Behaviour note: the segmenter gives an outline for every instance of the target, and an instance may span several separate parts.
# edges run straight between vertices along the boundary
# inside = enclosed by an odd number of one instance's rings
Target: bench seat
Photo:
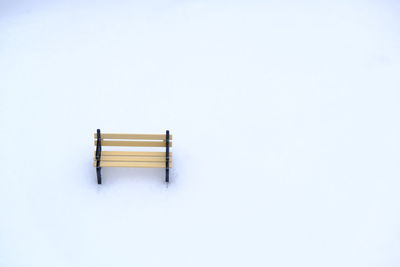
[[[165,156],[166,152],[147,152],[125,151],[102,151],[100,163],[100,167],[127,167],[150,168],[165,168],[165,163],[166,159]],[[173,153],[169,152],[170,158],[169,167],[172,168],[172,154]],[[93,165],[96,166],[96,157],[94,157]]]

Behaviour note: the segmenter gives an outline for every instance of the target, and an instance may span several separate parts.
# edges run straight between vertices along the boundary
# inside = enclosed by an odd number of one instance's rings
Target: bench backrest
[[[101,146],[114,146],[137,147],[167,147],[166,140],[166,134],[122,134],[104,133],[100,133],[101,141]],[[95,140],[93,145],[97,145],[97,135],[95,132],[94,136]],[[168,141],[170,148],[172,145],[172,141]],[[172,135],[169,135],[169,140],[172,140]]]

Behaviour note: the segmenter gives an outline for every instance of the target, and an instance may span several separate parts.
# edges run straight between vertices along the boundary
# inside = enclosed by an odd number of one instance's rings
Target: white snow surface
[[[148,267],[228,266],[321,267],[394,267],[400,265],[400,2],[392,0],[372,1],[221,1],[38,1],[0,1],[0,267],[7,267]],[[164,133],[167,128],[174,135],[172,181],[166,188],[163,169],[103,168],[104,185],[97,185],[93,165],[93,134],[97,128],[110,133]]]

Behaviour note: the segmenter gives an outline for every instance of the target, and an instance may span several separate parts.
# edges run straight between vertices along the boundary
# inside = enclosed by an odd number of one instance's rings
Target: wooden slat
[[[156,142],[158,141],[109,141],[105,140],[107,141],[102,141],[101,144],[103,146],[125,146],[144,147],[164,147],[166,146],[166,142],[160,141]],[[172,142],[170,142],[169,144],[170,148],[172,146]],[[94,144],[95,145],[97,145],[95,139]]]
[[[105,133],[101,133],[101,138],[104,139],[127,139],[146,140],[166,140],[166,135],[164,134],[121,134]],[[97,138],[97,134],[95,132],[94,137],[95,138]],[[172,135],[170,135],[170,139],[172,139]]]
[[[103,167],[128,167],[147,168],[165,168],[165,162],[118,162],[104,161],[100,161],[100,166]],[[96,166],[96,162],[94,160],[93,166]],[[170,167],[172,167],[172,164],[170,164]]]
[[[146,157],[128,156],[103,156],[102,154],[101,159],[101,161],[117,161],[136,162],[164,162],[165,164],[166,158],[164,157]],[[172,161],[170,157],[170,162]]]
[[[165,157],[166,153],[164,152],[151,152],[133,151],[102,151],[101,154],[103,156],[137,156],[156,157]],[[172,156],[172,152],[170,152],[169,154],[171,158]],[[94,150],[94,156],[96,152]]]

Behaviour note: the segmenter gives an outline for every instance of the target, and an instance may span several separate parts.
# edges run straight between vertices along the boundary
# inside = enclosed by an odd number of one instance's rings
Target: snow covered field
[[[316,267],[400,267],[400,5],[398,1],[147,1],[19,1],[0,1],[0,267],[148,267],[231,266]],[[137,133],[162,133],[168,128],[174,136],[174,166],[169,187],[165,187],[163,169],[103,168],[103,185],[97,186],[93,164],[93,134],[98,127],[104,132]]]

